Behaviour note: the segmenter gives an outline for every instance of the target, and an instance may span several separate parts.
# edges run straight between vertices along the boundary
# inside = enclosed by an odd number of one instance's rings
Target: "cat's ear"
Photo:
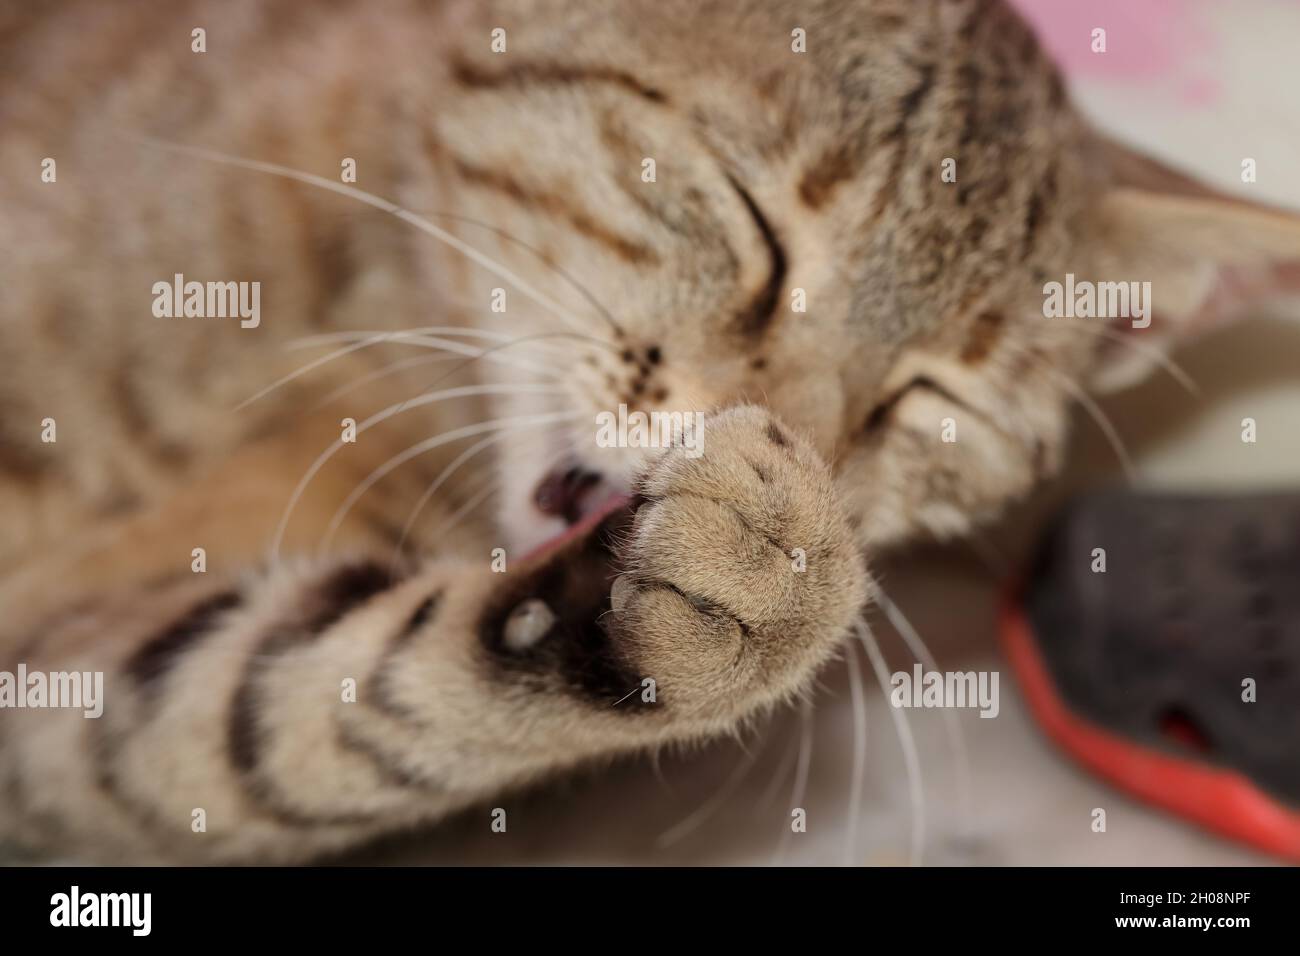
[[[1147,317],[1112,320],[1115,331],[1130,339],[1134,347],[1113,340],[1104,340],[1091,383],[1101,392],[1123,387],[1147,375],[1161,353],[1243,315],[1261,302],[1300,291],[1300,215],[1221,194],[1172,169],[1115,143],[1101,142],[1097,158],[1110,183],[1097,210],[1097,278],[1103,281],[1151,282]]]

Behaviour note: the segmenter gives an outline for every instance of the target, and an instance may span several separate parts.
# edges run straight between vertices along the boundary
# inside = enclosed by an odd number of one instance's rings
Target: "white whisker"
[[[971,781],[969,755],[961,725],[954,708],[942,708],[942,714],[956,768],[955,772],[961,818],[960,824],[963,834],[968,832],[973,818],[971,810]],[[902,637],[913,656],[922,662],[929,671],[938,672],[939,668],[936,660],[925,643],[898,606],[877,586],[876,600],[890,622]]]
[[[660,834],[656,841],[658,847],[665,848],[674,844],[695,830],[717,811],[722,806],[744,779],[756,761],[761,748],[752,753],[742,747],[742,756],[725,781],[705,802],[689,815],[667,830]]]
[[[782,785],[794,767],[798,756],[799,739],[797,735],[791,734],[777,766],[767,786],[763,791],[754,808],[756,813],[768,808],[775,799]]]
[[[427,326],[378,332],[374,330],[340,330],[297,337],[286,342],[284,347],[288,350],[298,350],[343,342],[351,342],[364,339],[384,340],[409,336],[438,335],[449,336],[462,335],[468,338],[488,339],[494,341],[508,341],[511,337],[503,333],[493,332],[458,326]]]
[[[1114,451],[1125,473],[1127,480],[1132,484],[1136,479],[1136,471],[1128,451],[1114,424],[1090,395],[1066,375],[1044,363],[1039,363],[1039,368],[1056,379],[1061,385],[1085,410],[1098,426]]]
[[[791,798],[790,812],[787,816],[783,835],[774,858],[776,864],[783,858],[787,844],[793,833],[791,822],[793,810],[802,806],[806,792],[813,752],[813,705],[810,698],[805,697],[801,703],[799,756]]]
[[[850,642],[846,660],[850,680],[854,725],[854,741],[849,803],[850,809],[850,819],[847,839],[845,845],[845,865],[852,866],[857,856],[857,833],[861,802],[861,795],[865,772],[867,733],[867,719],[864,692],[856,650]]]
[[[239,411],[286,384],[313,370],[337,359],[366,347],[376,341],[381,341],[383,338],[377,338],[372,341],[359,342],[335,351],[312,361],[277,380],[235,406],[235,411]]]
[[[489,394],[512,394],[522,391],[548,391],[552,386],[494,385],[476,385],[453,388],[425,394],[416,398],[397,403],[369,417],[357,425],[355,435],[359,435],[375,425],[418,404],[425,404],[460,397]],[[280,546],[292,513],[307,486],[319,471],[346,443],[340,438],[332,442],[309,467],[295,488],[278,525],[268,552],[272,559],[278,558]]]
[[[1112,448],[1130,484],[1138,479],[1138,474],[1123,438],[1119,437],[1119,430],[1093,398],[1070,378],[1052,368],[1045,368],[1044,371],[1057,377],[1065,388],[1101,430]]]
[[[544,333],[540,335],[518,337],[499,332],[454,326],[429,326],[383,332],[368,330],[342,330],[299,337],[288,341],[285,345],[286,350],[295,351],[337,343],[365,340],[370,344],[393,342],[408,344],[413,340],[442,345],[441,336],[460,336],[471,339],[485,340],[500,345],[526,345],[534,348],[564,351],[562,344],[550,340],[561,337],[586,339],[569,333]],[[486,357],[494,361],[497,354],[488,349],[477,349],[462,343],[458,353],[474,358]]]
[[[397,568],[403,548],[420,512],[446,481],[465,463],[487,447],[513,434],[513,430],[503,430],[482,439],[463,451],[445,467],[427,487],[415,504],[402,529],[400,537],[393,554],[393,566]],[[328,546],[328,540],[322,544],[322,549]]]
[[[500,363],[554,377],[554,373],[544,366],[535,365],[526,361],[496,354],[488,349],[483,349],[460,342],[403,332],[387,332],[383,333],[359,333],[366,338],[311,361],[268,385],[236,406],[235,411],[240,410],[257,401],[271,392],[321,366],[349,354],[380,343],[390,342],[440,350],[469,357],[473,359],[486,358]]]
[[[534,425],[542,425],[574,420],[581,417],[581,413],[566,412],[496,419],[445,432],[415,444],[387,460],[363,479],[346,498],[335,513],[326,530],[325,539],[330,541],[353,506],[373,485],[402,464],[419,455],[450,442],[491,431]]]
[[[1133,336],[1102,326],[1096,330],[1097,334],[1110,340],[1118,342],[1144,355],[1164,370],[1192,396],[1197,398],[1201,397],[1201,390],[1189,373],[1162,349],[1149,343],[1137,340]]]
[[[380,378],[411,368],[455,360],[459,356],[448,354],[433,354],[412,356],[392,362],[344,384],[322,397],[313,407],[318,409],[327,406],[344,395]]]
[[[525,296],[571,326],[581,329],[582,323],[568,310],[506,267],[441,227],[387,199],[354,186],[271,162],[249,159],[206,148],[171,142],[150,137],[132,135],[133,140],[156,148],[220,164],[278,176],[348,197],[389,214],[449,246],[494,275],[509,283]]]
[[[482,488],[468,499],[443,522],[434,529],[433,536],[440,537],[454,527],[457,523],[499,489],[491,484],[485,484]]]
[[[412,210],[412,212],[451,220],[484,229],[505,240],[527,251],[552,272],[584,298],[618,336],[624,332],[608,310],[587,287],[583,285],[572,275],[551,261],[543,250],[492,224],[458,214],[440,211],[422,210]]]
[[[910,849],[910,858],[912,865],[919,865],[922,860],[926,830],[923,785],[919,758],[908,720],[902,708],[895,707],[888,702],[890,681],[883,655],[865,623],[859,622],[855,628],[857,636],[867,653],[884,695],[894,723],[904,758],[908,779],[912,818]]]
[[[403,548],[420,512],[439,489],[461,466],[485,448],[517,433],[517,429],[504,429],[481,440],[458,455],[426,488],[417,502],[403,527],[401,536],[393,554],[393,568],[398,566]],[[445,522],[439,525],[432,536],[436,536],[449,528],[470,509],[471,505],[464,505]],[[549,457],[542,471],[548,471],[553,462],[563,459],[568,453],[567,448]],[[475,506],[486,498],[486,493],[473,496],[472,501]],[[496,489],[489,483],[484,489],[488,493]]]

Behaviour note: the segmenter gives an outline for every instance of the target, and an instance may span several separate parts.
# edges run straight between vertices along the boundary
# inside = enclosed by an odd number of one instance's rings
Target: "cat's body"
[[[8,359],[0,423],[0,670],[105,672],[104,717],[57,710],[0,711],[0,827],[23,843],[138,859],[301,860],[440,815],[590,759],[717,734],[805,688],[870,597],[865,557],[921,533],[958,534],[1052,473],[1070,405],[1107,357],[1096,327],[1042,318],[1042,282],[1064,276],[1156,280],[1161,331],[1204,313],[1223,274],[1231,291],[1268,286],[1271,264],[1300,258],[1300,229],[1273,213],[1131,191],[1151,170],[1088,133],[1025,27],[996,3],[739,3],[337,3],[74,4],[0,19],[1,348]],[[597,447],[595,415],[619,407],[708,412],[702,453]],[[155,315],[155,284],[184,280],[261,283],[261,321]],[[351,159],[358,187],[447,230],[480,258],[359,199],[329,191]],[[528,553],[581,517],[604,527]],[[364,343],[369,334],[436,327],[399,343]],[[192,29],[205,28],[206,53],[192,52]],[[340,440],[344,418],[359,423],[355,442]]]

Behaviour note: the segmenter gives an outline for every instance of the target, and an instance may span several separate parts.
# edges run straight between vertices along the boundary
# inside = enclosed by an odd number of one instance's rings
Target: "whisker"
[[[466,360],[435,380],[433,384],[437,384],[453,376],[458,372],[477,361],[486,358],[491,358],[493,354],[505,349],[553,338],[586,338],[594,344],[604,347],[612,347],[602,341],[563,332],[549,332],[514,338],[497,345],[473,353],[474,357]],[[567,377],[549,367],[541,367],[518,360],[507,363],[535,369],[552,381]],[[430,345],[419,339],[411,339],[407,342],[420,347],[441,348],[441,344]],[[580,365],[575,369],[570,369],[567,375],[570,384],[577,380],[573,375],[585,369]]]
[[[548,333],[539,333],[512,339],[495,346],[487,347],[475,357],[467,360],[456,366],[438,380],[440,381],[453,375],[477,361],[485,358],[489,358],[505,349],[553,338],[570,337],[573,333],[552,332]],[[556,370],[548,367],[543,367],[541,371],[548,378],[554,380],[564,378],[563,374]],[[598,340],[592,340],[595,344],[610,347],[607,343],[603,343]],[[519,364],[518,360],[514,360],[511,364]]]
[[[1200,398],[1202,393],[1200,387],[1186,370],[1162,349],[1149,343],[1137,340],[1133,337],[1104,326],[1098,326],[1095,333],[1109,340],[1121,343],[1144,355],[1165,371],[1186,391],[1193,397]]]
[[[888,704],[903,754],[908,779],[912,818],[910,857],[912,865],[919,865],[922,860],[926,827],[922,777],[920,763],[910,725],[902,708],[895,707],[888,701],[890,681],[883,655],[865,623],[859,621],[855,628],[856,634],[866,651]]]
[[[783,783],[794,768],[798,755],[799,737],[791,734],[776,769],[772,775],[768,785],[763,791],[756,804],[755,811],[757,813],[768,808],[775,799]]]
[[[359,339],[374,338],[381,341],[393,338],[422,335],[462,335],[468,338],[490,339],[496,342],[512,338],[504,333],[458,326],[426,326],[382,331],[362,329],[338,330],[296,337],[287,341],[284,347],[288,350],[298,350],[342,342],[355,341]]]
[[[453,398],[496,393],[503,394],[513,394],[529,391],[550,391],[552,386],[496,385],[474,385],[446,389],[394,404],[362,421],[356,426],[355,434],[359,435],[375,425],[418,404],[425,404]],[[309,467],[295,488],[278,525],[270,547],[269,556],[273,560],[278,558],[280,546],[291,515],[306,487],[323,466],[345,445],[341,437],[332,442]]]
[[[474,332],[460,332],[468,336],[495,340],[498,344],[480,349],[460,344],[450,347],[444,340],[425,334],[435,327],[410,329],[378,334],[361,330],[354,330],[316,335],[293,340],[289,348],[303,348],[334,341],[370,337],[369,345],[392,341],[424,347],[442,348],[472,357],[470,362],[486,358],[501,363],[537,371],[557,378],[557,373],[549,366],[539,366],[523,358],[498,357],[504,349],[526,346],[549,349],[552,353],[567,358],[573,353],[563,347],[564,343],[551,341],[556,339],[572,341],[605,349],[613,353],[619,351],[618,347],[601,339],[577,333],[558,331],[544,332],[515,337],[500,333]]]
[[[402,464],[421,454],[450,442],[484,433],[514,426],[544,425],[562,421],[570,421],[583,417],[581,413],[566,412],[496,419],[463,427],[439,434],[410,446],[402,452],[390,458],[374,470],[353,489],[335,513],[326,530],[325,539],[330,541],[353,506],[373,485]]]
[[[609,311],[589,290],[567,271],[549,260],[547,256],[538,248],[498,227],[466,216],[439,211],[419,210],[421,214],[452,220],[484,229],[528,251],[547,268],[551,270],[583,297],[611,328],[616,336],[623,336],[625,332]]]
[[[655,747],[649,751],[648,756],[652,772],[660,789],[671,797],[675,797],[676,791],[668,781],[663,772],[661,760],[661,747]]]
[[[259,400],[266,395],[313,370],[330,362],[366,347],[373,342],[360,342],[338,350],[314,360],[275,381],[241,402],[233,410],[239,411]],[[387,335],[384,336],[373,341],[382,341]]]
[[[752,768],[762,750],[761,747],[753,752],[746,750],[742,747],[742,756],[725,781],[708,799],[689,815],[659,835],[655,844],[660,848],[666,848],[676,843],[695,830],[724,805]]]
[[[283,376],[234,407],[238,411],[259,400],[271,392],[321,366],[352,353],[376,344],[394,342],[428,348],[434,348],[478,359],[487,357],[494,352],[493,348],[483,349],[461,343],[403,332],[386,332],[382,333],[359,333],[367,338],[318,358]],[[503,361],[507,364],[537,372],[544,375],[554,375],[543,366],[536,366],[523,360],[511,359],[493,359]],[[448,377],[467,363],[463,363],[443,378]]]
[[[355,380],[347,382],[321,398],[312,408],[317,409],[327,406],[344,395],[380,378],[411,368],[455,360],[457,356],[450,354],[436,354],[432,355],[419,355],[398,360],[371,371]]]
[[[370,339],[375,344],[392,341],[401,342],[412,339],[440,342],[435,336],[461,336],[472,339],[482,339],[500,343],[536,344],[540,347],[550,347],[562,350],[558,343],[540,340],[555,338],[576,339],[613,350],[615,346],[599,338],[568,332],[549,332],[530,336],[516,337],[500,332],[453,326],[428,326],[379,332],[358,329],[337,331],[298,337],[288,341],[285,346],[287,350],[299,350],[342,341],[355,341],[361,339]],[[468,351],[461,351],[460,354],[475,355]]]
[[[971,781],[969,755],[960,721],[952,708],[942,708],[941,710],[955,764],[959,806],[961,810],[961,827],[963,834],[968,833],[972,819],[971,804]],[[876,600],[890,622],[902,637],[913,656],[919,660],[932,672],[938,672],[939,668],[936,660],[926,644],[898,606],[877,586]]]
[[[1089,415],[1101,431],[1114,451],[1125,473],[1127,480],[1133,484],[1136,480],[1136,471],[1128,451],[1118,431],[1110,419],[1090,395],[1068,376],[1044,362],[1038,361],[1038,366],[1042,371],[1054,378]],[[1026,353],[1032,359],[1037,358]]]
[[[448,517],[446,521],[439,525],[433,532],[434,536],[440,537],[447,532],[475,508],[483,503],[486,499],[499,490],[497,486],[490,484],[485,484],[482,488],[468,499]]]
[[[813,704],[811,698],[806,697],[801,701],[799,757],[791,797],[790,811],[802,806],[806,792],[813,752]],[[793,833],[790,823],[790,814],[786,819],[786,825],[773,862],[777,863],[783,858],[788,842]]]
[[[1139,339],[1134,335],[1121,332],[1107,324],[1083,318],[1063,318],[1074,326],[1073,330],[1119,343],[1145,356],[1166,372],[1186,391],[1193,397],[1199,398],[1202,394],[1199,385],[1186,369],[1162,348]],[[1034,329],[1043,329],[1043,326],[1033,326]],[[1044,335],[1039,341],[1049,337]]]
[[[464,451],[445,467],[441,473],[428,485],[417,502],[403,527],[401,535],[393,554],[392,564],[395,574],[400,564],[402,551],[420,512],[446,480],[466,462],[483,449],[516,433],[518,429],[504,429],[499,432],[488,436]],[[553,462],[561,460],[568,454],[567,448],[547,459],[543,472],[549,469]],[[436,529],[433,537],[446,530],[462,516],[458,511],[452,518]],[[486,495],[474,498],[474,505],[482,502]],[[485,486],[490,490],[495,490],[491,484]]]
[[[445,467],[427,487],[413,507],[411,512],[403,526],[402,531],[393,553],[392,566],[395,574],[400,565],[402,552],[408,537],[422,509],[448,479],[467,461],[484,449],[512,434],[512,430],[503,430],[482,439],[463,451]],[[322,549],[327,548],[329,541],[322,543]]]
[[[854,722],[854,741],[849,803],[850,815],[848,835],[845,845],[845,866],[853,866],[857,855],[857,833],[861,802],[861,794],[865,772],[867,724],[865,697],[856,650],[850,642],[846,660],[849,674]]]
[[[438,240],[498,277],[509,283],[528,298],[568,324],[581,329],[581,322],[565,308],[506,267],[446,230],[387,199],[354,186],[271,162],[244,158],[212,149],[171,142],[146,136],[128,135],[134,141],[163,150],[219,164],[273,175],[309,185],[353,199],[389,214]]]

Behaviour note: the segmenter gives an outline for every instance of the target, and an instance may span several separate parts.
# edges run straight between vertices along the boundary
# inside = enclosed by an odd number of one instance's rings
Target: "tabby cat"
[[[873,596],[866,560],[920,537],[962,535],[1058,469],[1072,404],[1145,373],[1169,344],[1294,281],[1300,237],[1297,218],[1221,197],[1089,130],[1027,27],[999,0],[510,0],[6,2],[0,8],[0,528],[0,672],[103,674],[103,716],[53,707],[0,710],[0,833],[22,847],[114,861],[292,862],[309,860],[485,802],[582,763],[716,736],[807,690]],[[1044,284],[1073,281],[1151,281],[1154,322],[1044,317]],[[618,410],[705,413],[701,448],[601,447],[596,416]],[[158,310],[176,278],[260,289],[260,321]]]

